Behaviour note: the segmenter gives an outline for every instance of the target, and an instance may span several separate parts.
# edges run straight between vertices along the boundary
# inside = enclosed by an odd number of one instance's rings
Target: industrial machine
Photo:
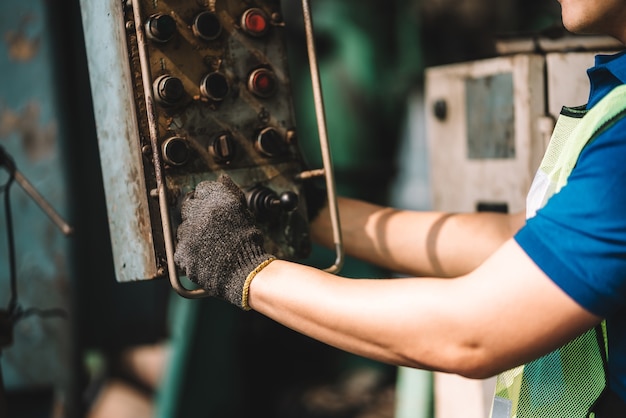
[[[315,176],[325,176],[335,228],[338,261],[328,270],[338,271],[342,262],[341,247],[334,193],[332,169],[325,130],[308,3],[303,1],[308,38],[309,54],[317,106],[318,127],[325,158],[325,169],[309,170],[299,152],[285,45],[284,23],[279,0],[247,1],[238,0],[176,1],[129,0],[122,2],[81,2],[89,67],[117,281],[123,282],[168,277],[177,293],[190,298],[205,296],[203,290],[186,288],[181,282],[173,258],[179,203],[201,181],[214,179],[222,173],[229,175],[242,189],[265,234],[268,250],[282,258],[295,259],[307,257],[310,247],[304,183]]]
[[[344,262],[334,194],[334,186],[308,1],[301,1],[324,168],[309,167],[299,150],[298,135],[303,128],[294,115],[285,41],[287,25],[280,0],[80,0],[80,16],[71,15],[74,23],[82,20],[81,32],[67,32],[68,12],[48,3],[7,2],[6,16],[24,16],[19,26],[5,21],[0,63],[11,83],[4,83],[0,122],[0,139],[17,164],[50,201],[77,226],[73,240],[66,240],[27,196],[16,190],[14,202],[20,209],[15,229],[21,238],[17,243],[21,305],[32,312],[70,306],[69,315],[46,316],[32,315],[17,324],[12,341],[2,341],[2,374],[10,391],[53,386],[57,392],[37,394],[69,405],[83,396],[81,382],[75,382],[75,369],[82,368],[82,347],[72,341],[74,328],[89,329],[103,340],[113,336],[126,344],[120,324],[148,318],[151,324],[161,323],[151,286],[167,278],[181,297],[171,309],[177,317],[170,370],[164,392],[181,401],[158,405],[164,416],[192,398],[206,406],[206,387],[198,397],[194,380],[229,389],[240,383],[230,379],[240,370],[253,374],[240,357],[230,362],[209,354],[211,348],[234,356],[234,310],[222,313],[218,302],[185,300],[203,297],[205,293],[186,283],[172,262],[181,201],[199,182],[227,174],[241,187],[267,238],[271,251],[288,260],[306,257],[310,247],[305,187],[312,178],[325,181],[335,228],[336,262],[326,270],[336,273]],[[526,192],[561,104],[582,104],[586,80],[571,80],[571,67],[588,67],[593,53],[605,45],[558,45],[544,40],[523,50],[507,51],[495,59],[431,68],[426,73],[426,112],[434,209],[452,211],[494,210],[513,211],[523,209]],[[437,416],[484,416],[492,394],[485,382],[451,382],[452,376],[436,376]],[[92,243],[107,245],[110,237],[116,281],[141,283],[121,286],[134,308],[145,303],[143,312],[125,310],[119,294],[105,294],[89,287],[110,278],[107,253]],[[108,216],[108,231],[98,229],[99,212],[89,197],[102,195],[90,170],[101,168]],[[83,44],[83,33],[89,68],[73,67],[71,41]],[[88,121],[92,109],[80,104],[92,99],[99,149],[97,157],[86,152],[93,137]],[[79,81],[89,71],[91,98]],[[381,78],[367,75],[362,82],[381,87]],[[388,73],[393,61],[372,56]],[[83,309],[99,298],[104,301],[93,309],[101,318]],[[345,40],[360,40],[359,32],[346,32]],[[341,46],[326,39],[326,53]],[[460,413],[444,410],[441,406],[463,406]],[[407,49],[416,50],[415,36],[410,35]],[[220,318],[201,325],[195,318]],[[86,346],[99,346],[90,333]],[[399,77],[391,76],[387,82],[397,87]],[[71,197],[72,208],[65,207],[66,195]],[[381,88],[385,97],[393,95],[388,88]],[[85,317],[93,323],[77,326]],[[69,181],[60,175],[69,168]],[[372,69],[360,61],[355,67]]]
[[[306,181],[323,180],[331,196],[338,258],[327,270],[337,272],[343,263],[337,213],[334,204],[334,182],[326,134],[308,3],[303,1],[318,124],[324,167],[308,167],[300,152],[287,61],[285,24],[280,1],[115,1],[71,1],[71,9],[61,9],[43,2],[7,2],[0,47],[0,68],[13,82],[4,84],[0,93],[0,192],[5,203],[0,217],[2,281],[0,316],[0,416],[7,407],[5,391],[13,408],[24,397],[23,409],[65,404],[71,416],[83,401],[85,349],[107,354],[127,345],[152,342],[164,335],[168,279],[181,296],[176,302],[194,307],[210,305],[210,301],[186,301],[206,294],[182,282],[173,260],[179,203],[199,182],[227,174],[241,187],[265,234],[269,250],[285,259],[306,258],[310,247],[305,189]],[[65,238],[70,228],[51,208],[55,208],[75,229],[71,239]],[[187,317],[189,311],[175,305],[172,316]],[[9,190],[7,177],[20,186]],[[189,357],[184,349],[179,349],[181,359]],[[114,274],[118,282],[142,282],[126,285],[115,283]],[[7,207],[12,206],[14,216],[11,221]],[[108,226],[101,210],[107,210]]]

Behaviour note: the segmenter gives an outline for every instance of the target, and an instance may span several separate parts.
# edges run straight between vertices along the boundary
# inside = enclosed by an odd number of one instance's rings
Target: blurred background
[[[0,212],[0,309],[17,306],[18,317],[8,318],[7,311],[0,311],[0,367],[2,400],[10,418],[61,417],[200,417],[314,418],[434,417],[431,375],[408,375],[403,371],[339,351],[292,332],[255,313],[243,313],[217,300],[186,300],[174,294],[166,280],[120,283],[115,280],[92,101],[88,70],[79,0],[2,0],[0,8],[0,144],[20,172],[75,229],[67,238],[4,168],[0,166],[0,194],[4,203]],[[339,194],[411,209],[432,208],[423,106],[425,68],[496,57],[496,41],[509,37],[562,36],[558,2],[541,0],[394,0],[385,2],[365,0],[316,0],[312,6],[328,129]],[[311,167],[321,165],[300,3],[283,1],[293,95],[301,149]],[[396,274],[348,258],[342,274],[349,277],[384,277]],[[310,263],[323,265],[333,255],[314,247]]]

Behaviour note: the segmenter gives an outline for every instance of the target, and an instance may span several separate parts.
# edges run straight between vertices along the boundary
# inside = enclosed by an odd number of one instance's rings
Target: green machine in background
[[[340,1],[316,1],[313,7],[316,40],[332,154],[341,193],[379,203],[387,202],[389,185],[394,176],[397,146],[404,123],[407,100],[413,90],[418,87],[422,76],[422,56],[420,30],[419,2],[414,0],[401,0],[384,3],[369,1],[344,0]],[[294,81],[294,92],[301,142],[305,155],[316,165],[320,158],[315,145],[316,128],[312,119],[313,105],[306,68],[306,57],[302,48],[303,38],[296,2],[286,2],[287,22],[291,23],[290,52]]]
[[[389,204],[391,185],[397,173],[397,150],[405,123],[407,103],[412,93],[420,87],[423,67],[420,28],[419,0],[400,0],[383,3],[372,1],[343,0],[339,1],[316,1],[313,7],[316,40],[330,142],[339,194],[381,204]],[[307,69],[301,18],[296,2],[285,2],[286,20],[290,25],[289,54],[294,82],[293,88],[300,141],[303,152],[313,166],[318,165],[321,158],[316,142],[317,132],[313,115],[313,101]],[[342,274],[355,277],[380,276],[383,272],[372,266],[348,258]],[[316,249],[313,259],[325,257],[325,250]]]
[[[57,228],[47,213],[65,225],[72,212],[69,178],[70,156],[67,151],[68,140],[75,131],[67,122],[69,106],[63,91],[64,65],[57,54],[68,49],[58,43],[62,35],[51,19],[43,2],[4,1],[0,6],[0,72],[3,78],[0,90],[0,198],[3,203],[0,212],[0,416],[44,416],[54,404],[59,409],[71,409],[74,379],[73,346],[74,324],[71,307],[74,276],[72,253],[73,241]],[[71,232],[66,224],[64,232]]]

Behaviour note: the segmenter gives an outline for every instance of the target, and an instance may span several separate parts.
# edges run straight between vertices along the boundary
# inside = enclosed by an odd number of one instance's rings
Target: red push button
[[[241,19],[241,25],[244,31],[250,35],[257,37],[263,36],[267,32],[269,28],[269,24],[267,15],[260,9],[256,8],[252,8],[244,12]]]
[[[277,87],[277,83],[275,75],[271,70],[264,68],[258,68],[251,73],[248,80],[248,87],[251,92],[261,98],[267,98],[272,96],[276,91]]]

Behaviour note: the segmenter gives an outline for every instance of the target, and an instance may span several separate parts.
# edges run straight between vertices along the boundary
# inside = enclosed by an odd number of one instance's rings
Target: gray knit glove
[[[227,176],[223,175],[216,181],[206,181],[198,184],[192,196],[183,202],[181,209],[182,221],[177,231],[177,244],[175,254],[175,261],[185,272],[189,279],[204,289],[211,295],[227,301],[245,310],[249,310],[248,299],[248,289],[251,281],[257,273],[275,258],[266,253],[263,247],[263,236],[259,228],[255,226],[253,218],[245,202],[245,196],[236,184]]]

